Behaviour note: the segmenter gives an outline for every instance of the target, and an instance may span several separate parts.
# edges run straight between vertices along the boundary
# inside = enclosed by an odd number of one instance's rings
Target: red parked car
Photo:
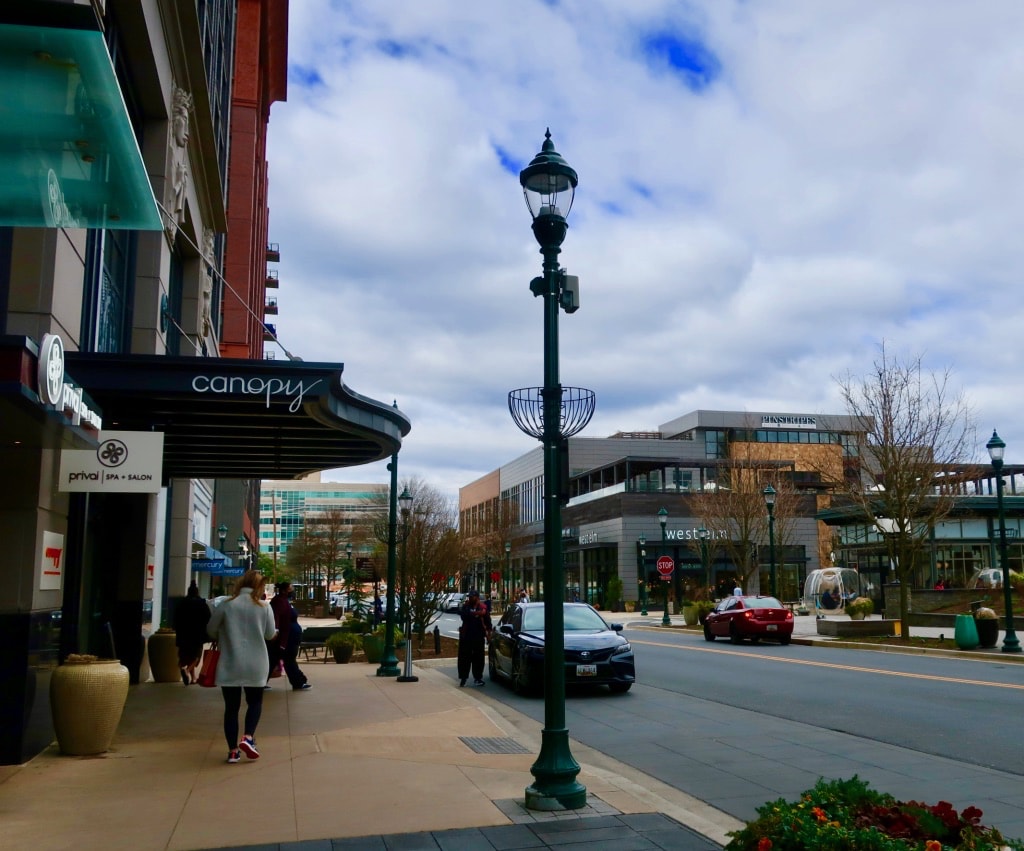
[[[783,646],[790,643],[794,627],[793,613],[782,605],[776,598],[768,596],[731,596],[720,601],[712,612],[707,615],[704,626],[704,636],[707,641],[714,641],[716,637],[727,637],[734,643],[739,643],[745,638],[749,638],[753,644],[764,638],[777,639]]]

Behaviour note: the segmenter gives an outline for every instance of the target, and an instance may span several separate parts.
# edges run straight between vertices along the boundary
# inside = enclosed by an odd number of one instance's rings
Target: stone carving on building
[[[214,232],[212,228],[205,228],[203,235],[200,282],[201,286],[201,332],[203,337],[207,338],[213,336],[213,324],[211,315],[212,301],[214,246]]]
[[[189,176],[187,144],[189,136],[189,120],[193,97],[175,84],[172,97],[172,108],[170,150],[171,176],[165,204],[165,209],[170,218],[167,228],[169,234],[173,239],[177,229],[184,221],[185,199]]]

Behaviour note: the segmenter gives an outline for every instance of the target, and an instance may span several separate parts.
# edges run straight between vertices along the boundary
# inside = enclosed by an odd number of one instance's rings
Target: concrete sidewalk
[[[357,662],[342,666],[332,662],[302,664],[314,688],[305,692],[292,691],[285,680],[272,680],[257,738],[262,758],[229,766],[221,728],[223,705],[219,689],[148,683],[133,686],[111,751],[96,757],[62,757],[54,746],[23,766],[0,767],[0,812],[5,846],[53,851],[123,848],[135,851],[248,847],[316,850],[337,848],[466,849],[558,848],[585,842],[592,848],[658,848],[708,851],[727,841],[726,832],[742,826],[737,820],[578,743],[571,745],[589,795],[586,809],[559,813],[533,813],[521,806],[540,744],[540,725],[487,696],[487,689],[460,689],[442,672],[417,663],[415,684],[375,676],[376,665]]]

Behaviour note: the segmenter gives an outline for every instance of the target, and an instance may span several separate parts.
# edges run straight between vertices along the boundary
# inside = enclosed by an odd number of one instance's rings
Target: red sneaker
[[[258,759],[260,755],[251,736],[245,736],[239,744],[239,749],[250,759]]]

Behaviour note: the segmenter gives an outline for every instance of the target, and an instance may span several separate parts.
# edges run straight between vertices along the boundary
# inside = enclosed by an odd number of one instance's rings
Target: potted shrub
[[[996,646],[998,638],[999,627],[998,616],[993,609],[986,607],[980,607],[974,612],[975,624],[978,635],[980,647],[991,648]]]
[[[325,640],[325,645],[328,651],[332,652],[337,663],[344,664],[350,661],[354,651],[362,648],[362,635],[348,631],[338,631],[328,636]]]
[[[845,610],[851,619],[856,620],[862,620],[873,613],[874,609],[872,600],[868,597],[860,596],[849,602],[845,605]]]
[[[713,611],[715,607],[715,602],[708,600],[700,600],[696,604],[698,615],[698,623],[703,625],[709,613]]]
[[[150,635],[146,643],[150,669],[155,683],[172,683],[181,681],[181,670],[178,665],[178,652],[176,643],[177,637],[176,632],[172,627],[161,626],[158,630]]]
[[[686,626],[693,626],[698,623],[699,609],[696,602],[684,598],[681,602],[681,612]]]

